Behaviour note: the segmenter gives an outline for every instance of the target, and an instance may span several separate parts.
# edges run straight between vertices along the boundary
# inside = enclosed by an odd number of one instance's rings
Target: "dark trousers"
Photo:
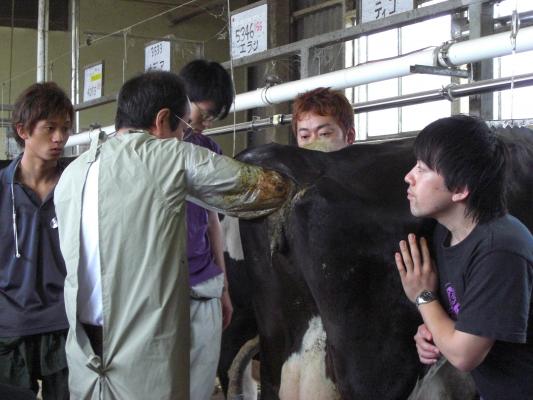
[[[67,333],[67,329],[60,331],[28,336],[0,338],[0,399],[11,399],[3,395],[7,393],[10,397],[13,392],[18,392],[15,398],[23,399],[28,398],[28,390],[37,395],[39,389],[38,380],[42,380],[42,394],[43,400],[69,400],[68,381],[68,372],[64,347]]]
[[[86,333],[88,337],[95,354],[102,358],[103,348],[103,331],[101,326],[98,326],[86,324],[82,324]]]

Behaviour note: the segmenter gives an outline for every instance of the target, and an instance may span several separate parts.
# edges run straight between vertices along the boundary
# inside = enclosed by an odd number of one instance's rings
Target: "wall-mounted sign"
[[[103,61],[101,61],[90,65],[84,68],[84,81],[83,100],[84,102],[97,99],[102,97],[103,91],[103,83],[104,65]]]
[[[414,0],[361,0],[361,6],[362,14],[361,12],[362,23],[373,21],[385,18],[395,14],[411,10],[414,8]]]
[[[145,71],[152,69],[168,71],[172,70],[171,69],[171,50],[170,41],[161,41],[159,42],[152,42],[148,44],[145,48]]]
[[[231,57],[235,59],[264,51],[268,49],[268,31],[267,16],[268,12],[267,5],[265,0],[234,11],[231,15]]]

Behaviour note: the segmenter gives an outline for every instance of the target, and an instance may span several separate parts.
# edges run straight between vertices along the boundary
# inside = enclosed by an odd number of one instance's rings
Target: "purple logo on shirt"
[[[451,316],[455,318],[458,316],[460,309],[460,304],[458,301],[457,297],[456,292],[451,283],[447,283],[445,286],[448,299],[450,305],[449,312]]]

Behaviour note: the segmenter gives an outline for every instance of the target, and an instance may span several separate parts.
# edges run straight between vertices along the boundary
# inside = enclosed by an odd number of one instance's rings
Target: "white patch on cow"
[[[257,381],[253,378],[252,373],[252,361],[246,367],[243,373],[242,382],[242,400],[257,400],[258,396],[258,385]]]
[[[224,251],[228,253],[231,258],[237,261],[244,260],[243,250],[241,242],[239,226],[239,222],[238,218],[227,216],[225,216],[221,223],[222,228],[224,236]]]
[[[309,322],[309,326],[303,338],[300,350],[289,357],[282,367],[280,388],[279,393],[280,400],[335,400],[340,399],[340,395],[332,381],[326,377],[325,358],[326,335],[322,323],[321,318],[317,316],[312,318]]]

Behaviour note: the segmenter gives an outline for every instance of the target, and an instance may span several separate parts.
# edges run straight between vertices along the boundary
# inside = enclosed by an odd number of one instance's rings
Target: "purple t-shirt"
[[[187,252],[189,268],[190,286],[192,287],[216,276],[222,273],[222,270],[214,261],[208,236],[208,210],[190,202],[186,202],[187,206],[187,227],[188,231]],[[208,137],[198,133],[191,133],[184,138],[184,141],[204,147],[218,154],[223,154],[218,144]]]

